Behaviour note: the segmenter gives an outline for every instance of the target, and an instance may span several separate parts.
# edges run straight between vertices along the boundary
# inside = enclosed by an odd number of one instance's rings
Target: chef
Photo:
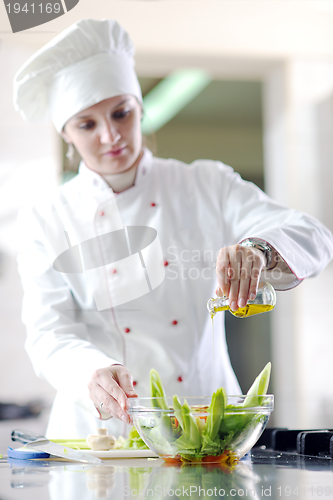
[[[37,375],[46,379],[57,391],[46,435],[53,438],[86,437],[103,419],[111,434],[120,435],[130,420],[127,411],[128,397],[149,396],[149,372],[152,367],[159,371],[168,395],[210,395],[213,390],[211,327],[205,304],[213,293],[228,295],[233,311],[255,297],[259,281],[268,281],[279,291],[297,286],[305,278],[316,275],[329,263],[333,253],[332,235],[321,223],[309,216],[276,203],[253,184],[244,181],[228,166],[216,161],[198,160],[189,166],[177,160],[156,158],[143,146],[140,126],[143,110],[141,90],[134,69],[134,47],[126,32],[115,20],[80,20],[60,34],[28,60],[14,78],[14,102],[24,119],[34,122],[50,119],[69,146],[69,157],[75,147],[82,157],[78,175],[60,187],[53,199],[39,201],[20,213],[19,221],[23,244],[18,260],[24,290],[23,319],[27,329],[26,348]],[[221,313],[215,322],[215,347],[216,385],[225,387],[228,393],[238,394],[240,390],[229,360]]]

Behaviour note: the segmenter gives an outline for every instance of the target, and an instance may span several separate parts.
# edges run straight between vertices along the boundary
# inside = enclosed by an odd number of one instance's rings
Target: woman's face
[[[124,172],[133,166],[139,159],[142,146],[141,124],[142,110],[140,105],[133,95],[120,95],[102,101],[75,115],[67,121],[62,134],[66,142],[74,144],[88,168],[102,175]]]

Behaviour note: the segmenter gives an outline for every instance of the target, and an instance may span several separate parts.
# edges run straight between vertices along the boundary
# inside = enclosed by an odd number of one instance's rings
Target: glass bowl
[[[274,395],[256,396],[227,396],[227,406],[218,413],[216,409],[212,415],[209,409],[212,397],[179,397],[178,401],[182,407],[173,408],[173,398],[128,398],[128,411],[139,434],[150,449],[167,462],[189,462],[194,463],[209,462],[222,462],[226,465],[230,466],[238,462],[253,446],[259,438],[263,431],[273,410],[274,400]]]

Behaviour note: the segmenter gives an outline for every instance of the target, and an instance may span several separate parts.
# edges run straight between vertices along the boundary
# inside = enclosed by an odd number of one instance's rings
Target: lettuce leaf
[[[203,430],[203,434],[210,438],[211,441],[214,441],[219,431],[220,425],[223,418],[224,412],[227,405],[227,396],[226,392],[224,388],[219,388],[212,396],[211,403],[207,411],[208,415],[207,417],[206,424]]]
[[[257,398],[254,396],[259,396],[266,395],[268,388],[270,379],[271,369],[271,364],[272,363],[268,362],[263,369],[256,378],[247,393],[247,397],[242,405],[243,407],[256,406],[260,406],[262,398]]]
[[[125,441],[123,445],[122,449],[132,449],[134,450],[149,449],[145,442],[143,441],[135,427],[133,426],[130,431],[128,437]]]
[[[157,400],[155,399],[152,400],[152,405],[157,408],[160,408],[165,410],[169,410],[165,393],[162,383],[161,379],[158,373],[155,369],[151,369],[150,374],[150,392],[152,398],[158,398]]]

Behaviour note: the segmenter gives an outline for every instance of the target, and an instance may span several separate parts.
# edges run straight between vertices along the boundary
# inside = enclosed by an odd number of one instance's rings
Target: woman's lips
[[[110,150],[103,154],[105,155],[115,157],[120,155],[126,148],[126,146],[122,146],[124,147],[118,147],[120,148]]]

